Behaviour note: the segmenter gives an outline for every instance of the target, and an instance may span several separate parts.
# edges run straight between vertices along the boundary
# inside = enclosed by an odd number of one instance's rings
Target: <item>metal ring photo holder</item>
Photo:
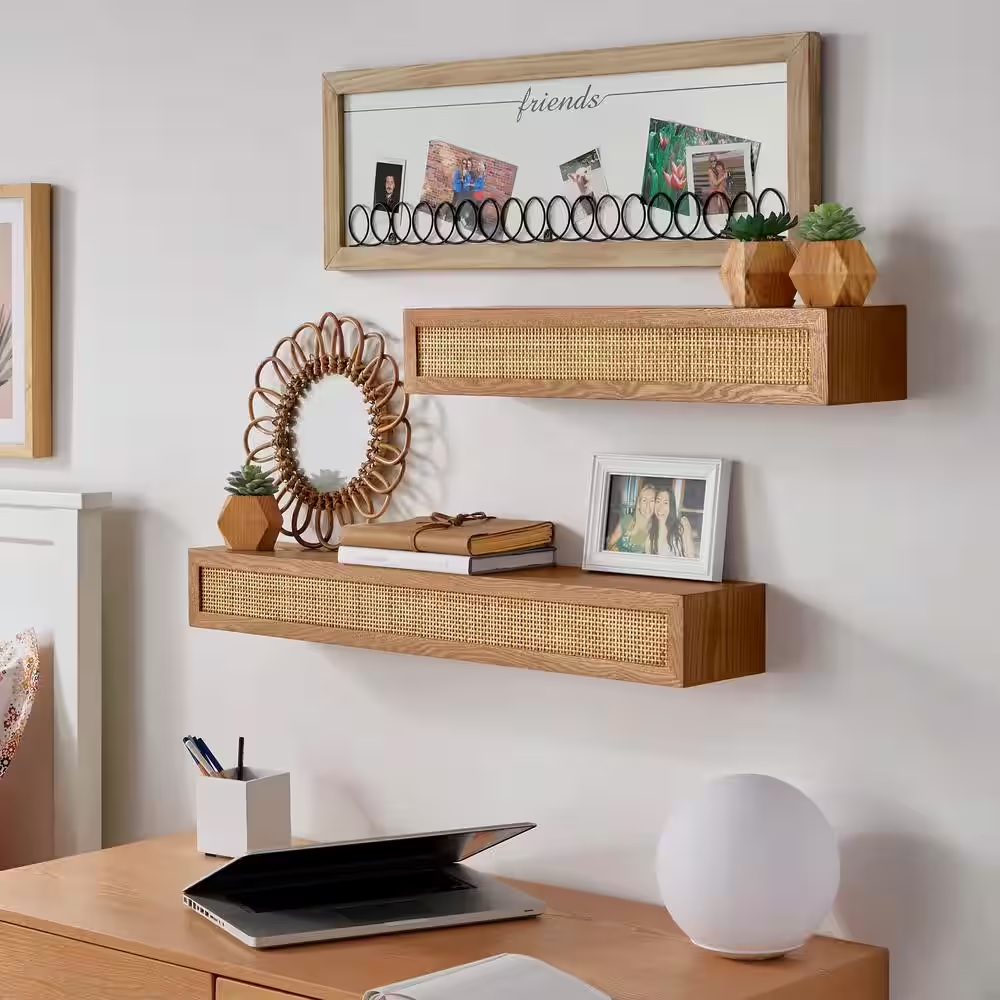
[[[360,520],[371,521],[383,516],[404,473],[412,433],[407,415],[408,396],[401,386],[398,363],[387,352],[382,334],[365,332],[359,320],[327,313],[316,323],[304,323],[290,336],[281,339],[270,356],[258,366],[249,400],[250,422],[243,437],[247,460],[272,473],[279,488],[277,498],[283,518],[282,534],[295,539],[303,548],[335,550],[338,527]],[[365,460],[352,478],[339,488],[325,492],[317,488],[306,474],[299,459],[296,432],[301,403],[314,385],[330,376],[344,376],[359,389],[367,411],[369,437]]]
[[[758,197],[743,191],[732,197],[716,192],[703,202],[694,192],[684,191],[674,199],[661,191],[648,200],[636,192],[623,198],[609,194],[580,196],[571,203],[564,195],[556,195],[547,202],[535,195],[524,202],[512,196],[501,205],[492,197],[479,202],[441,203],[435,206],[425,200],[412,207],[402,202],[390,208],[382,203],[371,208],[358,204],[351,209],[346,222],[353,246],[448,245],[467,243],[487,243],[669,241],[704,242],[728,238],[724,232],[734,217],[764,210],[765,201],[772,198],[781,214],[787,210],[787,200],[776,188],[765,188]],[[659,225],[655,212],[663,213],[665,225]],[[722,211],[705,211],[715,205]],[[697,233],[703,223],[705,234]]]

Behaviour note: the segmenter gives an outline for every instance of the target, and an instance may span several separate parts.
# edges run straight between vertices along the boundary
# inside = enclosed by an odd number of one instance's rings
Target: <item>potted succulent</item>
[[[219,516],[218,527],[230,551],[273,551],[282,526],[282,516],[275,496],[277,488],[270,474],[266,473],[258,465],[248,464],[229,475],[226,490],[229,495]]]
[[[877,276],[877,270],[861,241],[857,239],[864,230],[855,217],[853,209],[836,203],[817,204],[802,220],[797,233],[803,241],[799,248],[796,261],[791,270],[791,278],[805,305],[818,307],[859,306],[864,304]]]
[[[723,235],[732,241],[728,249],[720,271],[721,279],[734,307],[792,307],[796,290],[789,276],[789,272],[795,260],[794,252],[783,236],[799,222],[786,212],[779,215],[773,212],[766,216],[757,212],[731,219]]]

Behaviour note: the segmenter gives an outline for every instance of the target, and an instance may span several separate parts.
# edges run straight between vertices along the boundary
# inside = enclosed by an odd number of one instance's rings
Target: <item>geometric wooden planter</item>
[[[232,496],[228,497],[219,516],[218,527],[230,551],[273,551],[282,525],[282,517],[276,498],[272,496]]]
[[[797,257],[790,271],[791,280],[806,306],[826,307],[863,306],[877,277],[877,270],[861,241],[855,240],[805,242],[800,245]]]
[[[861,308],[816,309],[668,308],[493,308],[413,309],[405,311],[405,389],[411,394],[430,394],[659,400],[681,402],[756,403],[827,405],[906,399],[906,311],[904,306],[869,306]]]
[[[794,302],[796,290],[788,273],[795,262],[795,254],[788,242],[784,240],[755,242],[732,241],[720,270],[720,277],[734,308],[791,308]]]
[[[763,672],[764,668],[764,585],[748,583],[707,583],[587,572],[566,566],[482,576],[469,576],[340,565],[335,554],[280,547],[275,553],[230,553],[220,547],[190,550],[190,622],[193,626],[679,687],[686,687]]]

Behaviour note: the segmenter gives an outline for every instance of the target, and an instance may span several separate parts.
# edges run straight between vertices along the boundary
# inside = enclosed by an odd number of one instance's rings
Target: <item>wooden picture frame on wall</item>
[[[0,185],[0,458],[43,458],[52,456],[51,331],[51,187],[45,184]]]
[[[815,33],[794,33],[708,41],[676,43],[404,67],[349,70],[323,75],[325,268],[332,270],[379,269],[420,269],[719,266],[727,245],[722,240],[595,240],[579,239],[517,242],[498,240],[419,244],[402,241],[360,246],[350,234],[346,154],[348,139],[345,113],[352,97],[451,87],[462,87],[646,73],[784,64],[787,112],[787,188],[784,192],[790,212],[801,215],[821,200],[821,164],[820,36]],[[410,164],[407,177],[422,173],[423,164]],[[624,198],[631,192],[611,192]]]

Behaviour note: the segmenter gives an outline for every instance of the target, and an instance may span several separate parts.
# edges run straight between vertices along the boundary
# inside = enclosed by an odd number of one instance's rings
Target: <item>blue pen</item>
[[[203,739],[199,737],[193,737],[194,742],[205,758],[216,772],[220,773],[224,770],[216,757]]]

